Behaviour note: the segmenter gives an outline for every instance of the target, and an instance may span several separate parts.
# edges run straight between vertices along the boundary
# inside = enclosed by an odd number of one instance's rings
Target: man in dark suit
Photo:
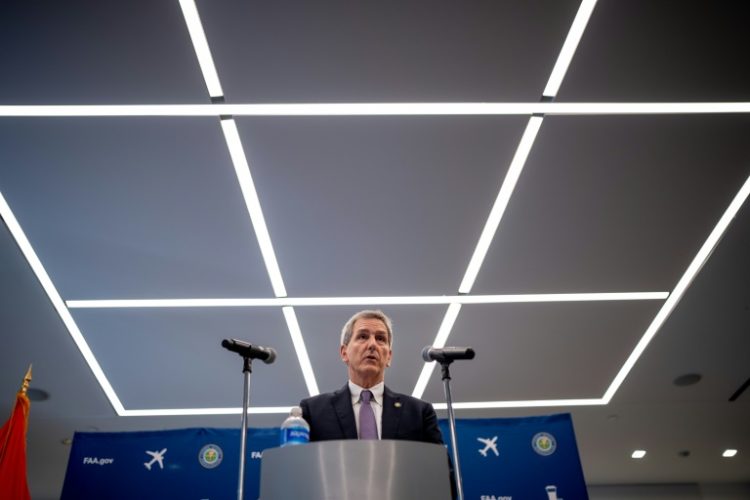
[[[394,392],[384,385],[384,374],[392,359],[392,322],[382,311],[362,311],[351,317],[342,330],[340,350],[341,359],[348,367],[349,382],[339,390],[305,399],[300,403],[304,418],[310,425],[310,440],[315,441],[339,439],[397,439],[429,442],[443,444],[434,409],[430,404],[410,396]]]

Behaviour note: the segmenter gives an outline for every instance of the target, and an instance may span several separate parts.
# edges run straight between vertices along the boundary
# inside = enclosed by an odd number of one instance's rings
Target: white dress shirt
[[[384,382],[381,382],[368,389],[372,392],[373,396],[370,402],[372,408],[374,412],[377,430],[379,440],[381,437],[383,404]],[[354,414],[357,432],[357,436],[359,436],[360,426],[360,418],[359,413],[361,405],[361,392],[365,389],[350,381],[348,382],[351,395]]]

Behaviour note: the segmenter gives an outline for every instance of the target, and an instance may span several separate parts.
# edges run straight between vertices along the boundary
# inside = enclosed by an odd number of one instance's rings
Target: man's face
[[[352,336],[348,344],[340,347],[341,358],[348,365],[349,377],[354,383],[363,387],[368,388],[380,382],[384,379],[385,368],[389,365],[392,355],[387,328],[381,320],[373,318],[360,318],[354,322]]]

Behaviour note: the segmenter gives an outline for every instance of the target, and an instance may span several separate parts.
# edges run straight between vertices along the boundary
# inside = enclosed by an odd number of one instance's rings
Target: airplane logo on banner
[[[497,442],[498,436],[494,436],[491,438],[477,438],[478,441],[486,446],[482,449],[478,450],[483,457],[487,457],[487,455],[490,450],[494,452],[495,456],[500,456],[497,447]]]
[[[160,451],[144,451],[153,458],[148,462],[144,463],[144,466],[149,470],[151,470],[152,466],[155,462],[159,465],[160,469],[164,469],[163,463],[164,455],[168,449],[166,447]]]

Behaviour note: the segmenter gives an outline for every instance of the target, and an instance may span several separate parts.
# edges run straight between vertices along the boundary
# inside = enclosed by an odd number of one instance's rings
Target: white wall
[[[750,483],[719,483],[715,484],[663,484],[641,485],[589,485],[588,488],[590,500],[750,500]]]

